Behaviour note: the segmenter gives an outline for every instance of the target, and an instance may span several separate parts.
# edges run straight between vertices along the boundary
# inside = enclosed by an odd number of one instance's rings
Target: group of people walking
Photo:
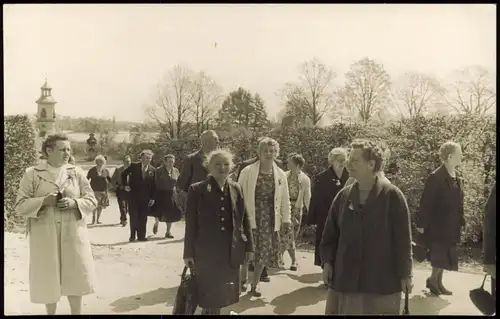
[[[106,204],[99,196],[100,182],[92,182],[97,176],[115,185],[121,213],[120,221],[125,227],[127,212],[130,218],[130,241],[146,241],[147,215],[155,217],[153,232],[157,232],[159,222],[167,222],[166,238],[172,238],[169,223],[178,221],[183,210],[186,219],[183,260],[195,272],[199,304],[205,315],[220,314],[221,308],[237,303],[242,292],[248,290],[255,297],[263,296],[258,286],[263,279],[270,280],[265,269],[284,267],[283,256],[287,251],[291,258],[290,271],[299,268],[295,254],[295,242],[303,222],[316,226],[315,264],[322,267],[324,283],[328,290],[325,314],[399,314],[401,295],[412,291],[412,222],[404,194],[383,174],[388,150],[371,140],[355,140],[348,149],[335,148],[328,153],[329,167],[311,180],[302,170],[306,160],[299,154],[290,154],[287,159],[288,172],[279,158],[279,143],[268,137],[261,138],[257,146],[257,157],[235,166],[230,150],[218,148],[218,137],[214,131],[205,131],[201,137],[201,149],[187,157],[180,172],[174,168],[175,156],[167,155],[160,168],[151,167],[152,152],[144,149],[139,163],[131,163],[129,156],[111,178],[104,172],[102,159],[96,160],[96,170],[86,176],[82,169],[69,163],[71,147],[67,137],[58,134],[49,136],[41,147],[47,160],[27,170],[21,181],[16,206],[17,213],[28,218],[28,230],[30,237],[30,292],[32,302],[46,304],[47,314],[54,314],[60,296],[68,296],[73,314],[81,314],[81,296],[95,292],[95,270],[84,216],[94,214],[95,222],[99,223],[99,208]],[[439,149],[442,165],[427,179],[416,221],[416,231],[424,239],[420,244],[424,246],[433,269],[426,285],[433,294],[452,294],[443,283],[443,271],[458,269],[456,248],[464,222],[463,207],[464,188],[457,169],[462,157],[460,145],[448,141]],[[496,200],[494,187],[487,204],[484,235],[486,271],[496,279]],[[248,272],[253,269],[253,276],[249,279]]]

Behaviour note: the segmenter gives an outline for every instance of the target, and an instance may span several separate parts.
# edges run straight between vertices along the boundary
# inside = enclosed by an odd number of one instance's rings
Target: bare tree
[[[222,88],[211,78],[203,72],[199,72],[195,77],[193,84],[193,91],[194,119],[196,126],[196,133],[199,138],[203,131],[209,129],[211,123],[216,117],[222,98]]]
[[[396,84],[393,88],[392,94],[395,106],[397,107],[402,116],[414,116],[423,115],[435,106],[443,102],[444,100],[445,89],[435,77],[417,72],[408,72],[399,78]]]
[[[192,71],[178,65],[168,72],[158,86],[154,105],[148,107],[146,112],[150,118],[157,122],[161,129],[162,133],[166,134],[169,139],[177,139],[187,134],[190,127],[188,122],[191,118],[193,107],[193,83],[192,79],[193,75]]]
[[[291,103],[295,109],[300,108],[300,114],[307,114],[308,119],[312,122],[313,125],[317,125],[332,105],[333,93],[333,82],[337,75],[332,68],[328,67],[315,58],[313,60],[304,62],[299,68],[300,74],[297,82],[287,83],[282,91],[282,96],[286,103]]]
[[[390,92],[390,77],[381,64],[367,58],[365,58],[352,64],[349,71],[345,74],[346,80],[345,86],[337,91],[337,106],[348,108],[354,111],[364,123],[368,122],[372,116],[379,113],[382,109],[386,108]]]
[[[496,92],[495,79],[491,76],[487,70],[479,66],[465,68],[457,72],[457,79],[452,85],[449,93],[446,97],[447,104],[455,110],[460,113],[470,114],[482,116],[495,109],[496,103]]]

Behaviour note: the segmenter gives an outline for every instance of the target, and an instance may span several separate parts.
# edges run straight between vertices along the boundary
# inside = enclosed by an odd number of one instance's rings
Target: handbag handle
[[[488,276],[488,274],[486,274],[483,279],[482,285],[481,285],[480,289],[484,289],[484,285],[486,280]]]
[[[182,278],[185,278],[188,268],[190,271],[190,273],[194,275],[194,266],[190,264],[189,268],[188,266],[184,266],[184,268],[181,275]]]

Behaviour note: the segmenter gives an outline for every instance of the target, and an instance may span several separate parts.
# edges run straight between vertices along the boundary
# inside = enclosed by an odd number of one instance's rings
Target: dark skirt
[[[167,222],[169,223],[174,222],[178,222],[181,218],[181,211],[174,197],[174,191],[158,191],[155,198],[155,203],[152,208],[149,215],[150,216],[158,218],[162,222]]]
[[[453,271],[458,271],[458,261],[457,248],[456,244],[451,244],[431,243],[429,246],[429,259],[430,263],[433,268],[438,268]]]
[[[240,288],[240,266],[234,267],[231,263],[231,246],[232,232],[218,232],[214,234],[213,239],[211,243],[206,243],[195,246],[195,270],[198,293],[198,300],[199,306],[205,309],[219,309],[239,302]]]

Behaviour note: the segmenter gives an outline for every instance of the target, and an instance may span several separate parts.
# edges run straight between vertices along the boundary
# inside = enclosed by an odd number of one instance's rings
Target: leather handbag
[[[198,306],[197,295],[197,291],[196,280],[194,271],[193,267],[189,267],[190,275],[187,274],[188,267],[185,266],[182,273],[180,286],[178,288],[174,304],[173,311],[172,315],[194,315],[195,312]]]
[[[481,286],[478,288],[469,291],[469,295],[471,300],[478,310],[484,315],[491,316],[496,313],[496,301],[494,297],[490,293],[484,289],[484,285],[488,275],[485,275]]]

